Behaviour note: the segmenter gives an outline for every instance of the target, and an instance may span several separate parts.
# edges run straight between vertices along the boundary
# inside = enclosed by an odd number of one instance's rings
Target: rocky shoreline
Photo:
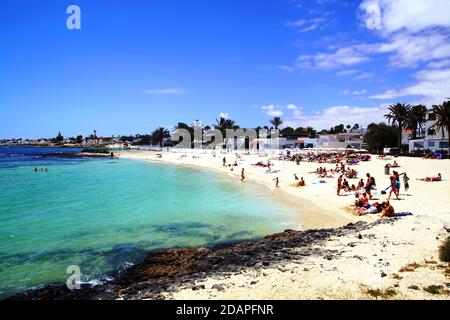
[[[341,254],[336,250],[327,250],[319,248],[332,238],[353,235],[357,238],[363,239],[359,233],[376,225],[384,223],[392,223],[393,219],[371,223],[359,222],[349,224],[341,228],[300,231],[289,230],[276,234],[267,236],[260,240],[244,242],[207,248],[188,248],[156,251],[148,254],[144,261],[119,273],[113,275],[114,280],[99,286],[83,285],[81,289],[71,291],[63,284],[47,286],[43,288],[30,291],[10,297],[9,300],[102,300],[123,299],[128,300],[145,299],[164,300],[162,293],[175,292],[183,288],[190,288],[194,290],[203,290],[204,286],[196,286],[195,282],[212,275],[219,274],[224,275],[238,273],[248,268],[259,269],[277,266],[282,271],[284,262],[301,261],[301,257],[320,256],[328,260],[332,260]],[[225,290],[218,285],[215,290]]]
[[[65,152],[62,152],[58,153],[49,153],[36,155],[40,157],[63,158],[112,158],[111,154],[109,152],[108,154],[100,153],[79,152],[77,152],[69,153]]]

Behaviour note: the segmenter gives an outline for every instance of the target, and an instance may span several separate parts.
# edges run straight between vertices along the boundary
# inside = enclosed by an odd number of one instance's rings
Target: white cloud
[[[299,27],[304,26],[307,22],[307,20],[301,19],[297,19],[299,20],[289,21],[286,23],[286,26],[291,27]]]
[[[219,116],[219,118],[229,119],[230,117],[229,118],[229,113],[220,113]]]
[[[307,55],[298,56],[298,68],[307,68],[329,69],[352,66],[370,61],[374,55],[388,54],[392,67],[414,67],[421,63],[450,58],[450,1],[446,0],[366,0],[361,3],[360,8],[364,15],[363,19],[369,29],[383,29],[377,33],[383,40],[377,43],[340,46],[329,52],[323,52]]]
[[[440,103],[445,100],[445,98],[449,96],[450,90],[450,68],[438,69],[433,69],[431,68],[420,71],[415,74],[416,82],[404,87],[388,90],[383,93],[371,96],[370,99],[389,100],[394,99],[394,98],[418,96],[420,98],[417,102],[423,103],[429,105]]]
[[[389,37],[389,42],[381,44],[376,51],[379,53],[391,53],[390,61],[392,66],[397,67],[401,67],[416,66],[418,63],[441,59],[450,58],[450,37],[448,34],[426,33],[418,35],[412,35],[408,33],[397,33]]]
[[[364,15],[363,19],[367,26],[371,25],[371,21],[377,30],[382,28],[383,32],[392,33],[403,30],[410,32],[417,32],[428,28],[441,27],[450,28],[450,1],[446,0],[365,0],[361,3],[360,7]]]
[[[277,68],[286,72],[294,72],[295,70],[295,68],[290,66],[284,65],[279,65]]]
[[[363,95],[367,93],[367,91],[366,89],[358,90],[353,90],[353,91],[346,89],[347,90],[342,90],[341,93],[343,95],[353,95],[358,96]]]
[[[371,123],[376,122],[383,122],[386,111],[386,105],[380,105],[382,106],[369,107],[347,106],[335,106],[327,108],[312,115],[306,115],[298,110],[289,117],[286,117],[284,123],[286,126],[297,127],[304,127],[311,126],[318,130],[327,129],[340,124],[349,125],[358,124],[362,126],[366,126]]]
[[[341,76],[351,76],[356,74],[360,72],[359,71],[355,69],[349,69],[347,70],[343,70],[339,72],[336,73],[336,75]]]
[[[355,45],[338,49],[334,52],[325,53],[321,52],[313,55],[303,55],[299,56],[297,66],[302,69],[314,68],[325,69],[332,69],[342,67],[346,67],[366,62],[368,62],[371,58],[369,54],[377,48],[374,45],[364,44]]]
[[[297,110],[301,109],[301,107],[295,104],[288,104],[286,107],[287,109],[292,110]]]
[[[144,91],[148,94],[153,95],[168,95],[173,94],[171,95],[185,94],[189,92],[185,90],[177,88],[168,88],[164,89],[153,89]]]
[[[427,65],[427,68],[434,69],[439,69],[447,67],[450,67],[450,60],[442,60],[444,61],[432,62]]]
[[[308,20],[300,19],[292,21],[288,21],[285,26],[300,28],[299,31],[302,32],[306,32],[325,28],[325,24],[327,20],[324,18],[312,18]]]
[[[280,117],[284,114],[282,110],[281,111],[282,107],[273,105],[265,105],[260,107],[260,109],[267,115],[273,117]]]

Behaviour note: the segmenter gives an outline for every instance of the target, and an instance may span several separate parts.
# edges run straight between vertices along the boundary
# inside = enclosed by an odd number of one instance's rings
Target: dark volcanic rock
[[[17,300],[53,300],[74,299],[91,300],[114,299],[120,298],[127,299],[163,299],[162,293],[178,290],[182,287],[190,287],[195,290],[204,289],[204,286],[194,286],[193,283],[210,275],[222,275],[235,273],[249,267],[262,269],[280,262],[285,262],[311,255],[321,256],[330,260],[337,256],[340,252],[310,247],[319,245],[332,237],[358,233],[382,222],[370,224],[360,222],[340,228],[302,231],[287,230],[285,232],[267,236],[261,240],[244,242],[230,245],[223,245],[210,248],[190,248],[166,250],[151,252],[141,263],[137,264],[114,276],[111,282],[94,287],[82,286],[81,290],[70,291],[63,284],[46,287],[14,296],[8,299]],[[212,288],[220,291],[225,288],[217,285]]]

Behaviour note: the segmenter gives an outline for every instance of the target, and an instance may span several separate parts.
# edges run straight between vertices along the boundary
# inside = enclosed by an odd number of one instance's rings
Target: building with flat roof
[[[366,147],[363,141],[364,136],[362,132],[357,133],[353,133],[348,133],[326,134],[319,134],[318,145],[319,147],[328,148],[345,148],[350,147],[354,149],[365,149]]]
[[[421,138],[415,139],[408,139],[407,137],[403,137],[403,143],[409,144],[409,152],[412,153],[419,151],[429,151],[433,152],[440,151],[448,151],[449,147],[448,138],[449,140],[449,133],[447,129],[439,130],[434,127],[436,123],[436,115],[430,111],[427,115],[425,126],[425,136]]]

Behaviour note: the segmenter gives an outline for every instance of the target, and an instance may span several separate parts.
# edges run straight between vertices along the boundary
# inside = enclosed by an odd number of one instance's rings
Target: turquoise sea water
[[[69,275],[65,272],[70,264],[80,266],[84,281],[100,280],[105,273],[117,270],[140,261],[150,249],[200,246],[235,240],[257,238],[267,234],[298,226],[291,209],[272,198],[268,188],[249,183],[244,184],[216,173],[176,166],[154,164],[125,160],[70,160],[32,157],[33,150],[11,157],[12,151],[0,147],[0,298],[34,287],[65,280]],[[41,171],[40,168],[48,168],[48,172]],[[33,172],[36,166],[39,172]]]

